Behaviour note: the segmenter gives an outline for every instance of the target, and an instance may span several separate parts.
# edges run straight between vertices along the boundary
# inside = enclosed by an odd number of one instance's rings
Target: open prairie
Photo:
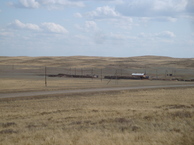
[[[184,84],[191,83],[190,80],[194,80],[194,58],[187,59],[153,56],[132,57],[126,58],[98,57],[71,56],[73,57],[0,57],[0,92],[17,92],[26,91],[47,90],[68,89],[91,88],[117,87],[130,86],[158,85],[173,84]],[[142,73],[146,73],[150,78],[150,80],[116,80],[102,79],[106,76],[128,76],[135,72]],[[62,77],[47,77],[50,75],[58,75],[56,74],[91,75],[96,75],[99,77],[94,79],[90,79]],[[46,74],[46,79],[47,87],[45,87],[45,72]],[[46,66],[46,72],[44,71]],[[174,81],[168,81],[173,79]],[[176,80],[182,80],[180,81],[175,81]]]
[[[128,68],[145,68],[145,66],[149,68],[153,68],[155,66],[162,67],[167,66],[165,67],[178,68],[193,68],[194,66],[194,58],[174,58],[170,57],[154,56],[149,56],[129,57],[100,57],[84,56],[80,56],[60,57],[6,57],[0,56],[0,65],[17,65],[38,66],[48,66],[61,67],[86,68],[90,68],[95,67],[95,68],[99,67],[99,68],[111,66],[117,67]]]
[[[0,99],[0,145],[35,145],[33,144],[51,145],[55,144],[60,145],[159,145],[175,145],[193,145],[194,139],[194,87],[187,88],[152,89],[89,93],[50,95],[18,98]],[[94,88],[106,88],[140,86],[180,85],[193,84],[194,74],[194,59],[184,59],[164,57],[149,56],[125,58],[91,57],[84,57],[79,56],[75,57],[0,57],[0,93],[35,91],[62,90]],[[145,73],[149,76],[148,80],[103,79],[105,75],[112,75],[127,76],[134,72]],[[98,78],[82,78],[60,77],[48,77],[59,74],[92,75],[98,75]]]
[[[10,99],[0,100],[0,144],[5,145],[32,145],[36,144],[47,145],[112,145],[175,145],[193,145],[194,139],[194,88],[183,88],[175,89],[161,89],[111,92],[97,93],[91,93],[72,95],[56,95],[40,97],[17,99]]]

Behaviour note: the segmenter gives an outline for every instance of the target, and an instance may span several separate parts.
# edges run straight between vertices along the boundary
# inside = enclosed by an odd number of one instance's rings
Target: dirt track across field
[[[98,92],[115,91],[129,90],[146,89],[164,88],[169,88],[186,87],[194,87],[194,84],[189,84],[187,85],[168,85],[152,86],[144,86],[132,87],[128,87],[112,88],[103,88],[87,89],[70,90],[64,90],[48,91],[43,91],[31,92],[27,92],[11,93],[0,93],[0,99],[4,98],[8,98],[25,97],[36,96],[47,95],[62,94],[66,94],[81,93]]]

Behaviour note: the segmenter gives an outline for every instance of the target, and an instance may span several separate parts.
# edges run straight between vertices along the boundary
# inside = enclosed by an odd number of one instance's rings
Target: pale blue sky
[[[176,57],[194,57],[194,0],[4,0],[0,2],[0,56],[72,56],[76,55],[93,56],[105,56],[124,57],[148,55],[154,55]]]

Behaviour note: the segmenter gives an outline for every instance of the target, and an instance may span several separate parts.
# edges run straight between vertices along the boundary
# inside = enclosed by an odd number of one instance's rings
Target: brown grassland
[[[4,99],[0,100],[0,144],[5,145],[10,145],[14,144],[19,145],[33,145],[37,144],[46,145],[100,145],[153,145],[157,144],[174,145],[192,145],[194,142],[194,88],[181,88],[175,89],[164,89],[144,90],[97,93],[91,93],[68,95],[58,95],[17,99]]]
[[[0,99],[0,145],[97,145],[194,145],[194,87],[186,88],[150,89],[106,92],[71,94],[37,96],[18,98]],[[149,56],[125,58],[87,57],[77,56],[75,57],[0,57],[0,93],[8,93],[13,92],[60,90],[93,88],[142,86],[180,84],[193,84],[193,82],[184,81],[139,80],[111,80],[68,78],[51,78],[47,77],[47,87],[45,87],[44,66],[50,67],[47,73],[54,74],[60,73],[66,68],[67,72],[71,69],[80,68],[88,69],[89,73],[92,68],[99,69],[95,72],[100,72],[100,68],[104,70],[105,75],[115,74],[115,69],[123,69],[122,73],[126,75],[135,71],[142,72],[146,71],[153,78],[163,78],[171,80],[172,77],[163,76],[166,72],[170,73],[173,72],[173,77],[184,80],[189,79],[194,79],[194,58],[186,59],[163,57]]]
[[[58,66],[69,67],[75,67],[80,68],[82,67],[87,68],[96,67],[94,68],[101,67],[114,66],[116,67],[121,66],[127,68],[145,67],[146,64],[148,66],[146,67],[161,66],[169,66],[174,68],[183,67],[194,67],[194,58],[176,58],[157,56],[149,56],[129,57],[107,57],[83,56],[79,56],[59,57],[6,57],[0,56],[0,65],[18,65],[39,66],[55,66],[60,67]]]
[[[101,73],[101,68],[103,72],[103,77],[105,75],[123,75],[127,76],[134,72],[141,72],[141,73],[146,71],[150,78],[171,79],[194,79],[194,58],[187,59],[181,58],[175,58],[155,56],[129,57],[124,58],[102,57],[86,57],[82,56],[62,57],[4,57],[0,56],[0,93],[16,92],[31,91],[44,90],[73,89],[95,88],[114,87],[157,85],[183,84],[187,84],[189,82],[161,81],[147,81],[125,80],[119,80],[118,82],[114,80],[106,80],[100,81]],[[60,78],[55,78],[47,77],[47,87],[45,87],[44,68],[47,65],[47,74],[70,73],[74,74],[76,69],[78,74],[89,74],[93,73],[99,75],[99,79],[84,79]],[[173,73],[173,77],[165,76],[166,73]]]
[[[8,93],[32,91],[43,91],[62,90],[74,90],[78,89],[97,88],[104,88],[129,87],[144,86],[171,85],[194,84],[190,82],[169,81],[158,81],[140,80],[102,80],[102,81],[98,79],[81,79],[77,78],[73,79],[65,78],[48,78],[47,83],[47,87],[45,87],[44,80],[44,79],[37,80],[35,79],[30,79],[12,78],[1,78],[0,85],[0,93]]]

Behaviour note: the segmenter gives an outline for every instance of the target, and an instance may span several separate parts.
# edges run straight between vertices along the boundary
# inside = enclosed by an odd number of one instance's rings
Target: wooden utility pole
[[[158,80],[158,72],[156,68],[156,77]]]
[[[117,69],[115,75],[116,75],[116,79],[115,84],[118,84],[118,80]]]
[[[93,67],[91,71],[92,75],[92,81],[93,79]]]
[[[168,75],[168,70],[166,70],[165,73],[165,79]]]
[[[102,68],[101,70],[101,82],[102,80]]]
[[[45,87],[47,87],[47,68],[45,66]]]

